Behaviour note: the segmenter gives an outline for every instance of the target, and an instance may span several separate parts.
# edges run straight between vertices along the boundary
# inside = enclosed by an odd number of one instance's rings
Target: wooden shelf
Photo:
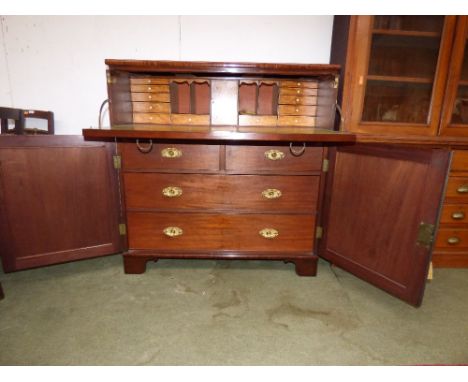
[[[373,34],[390,35],[394,36],[421,37],[441,37],[440,33],[436,32],[424,31],[411,31],[405,30],[379,29],[373,29],[372,32]]]
[[[367,78],[369,80],[375,81],[396,82],[409,83],[428,84],[432,84],[434,79],[422,77],[417,77],[395,76],[390,76],[372,75],[368,75]]]

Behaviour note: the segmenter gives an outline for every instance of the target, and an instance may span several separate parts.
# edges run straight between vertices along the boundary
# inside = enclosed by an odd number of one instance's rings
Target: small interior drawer
[[[279,100],[279,104],[298,105],[317,105],[317,97],[313,96],[307,96],[285,95],[281,95],[280,93]]]
[[[315,117],[309,116],[280,116],[278,119],[278,125],[281,126],[295,126],[314,127],[316,122],[316,121]]]
[[[280,82],[280,84],[281,88],[285,87],[289,87],[314,88],[318,88],[318,82],[316,81],[304,80],[306,81],[299,80],[295,81],[289,80],[285,80]]]
[[[169,103],[157,102],[133,102],[132,104],[133,112],[154,113],[164,113],[168,114],[171,112],[170,105]]]
[[[168,93],[131,93],[131,97],[132,101],[154,102],[170,102],[170,94]]]
[[[133,122],[136,123],[140,123],[161,124],[170,124],[171,122],[171,118],[170,114],[154,113],[133,113]]]
[[[149,76],[151,77],[134,77],[130,78],[130,84],[133,85],[155,84],[164,84],[168,85],[169,83],[169,79],[165,78],[160,78],[153,76]]]
[[[317,96],[318,92],[318,89],[314,88],[297,88],[281,87],[280,90],[280,95],[304,96]]]
[[[148,93],[169,93],[169,86],[167,85],[161,85],[147,84],[143,85],[131,84],[131,92],[136,93],[141,93],[139,92]]]

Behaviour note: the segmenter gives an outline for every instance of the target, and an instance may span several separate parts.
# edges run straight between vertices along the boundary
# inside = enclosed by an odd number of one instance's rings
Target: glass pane
[[[374,81],[368,80],[366,88],[366,93],[362,118],[365,121],[392,122],[426,123],[428,114],[431,96],[432,84],[411,83],[384,81]]]
[[[441,33],[444,21],[444,16],[394,16],[386,15],[384,16],[374,16],[374,28],[379,29],[400,30],[415,31],[432,32]]]

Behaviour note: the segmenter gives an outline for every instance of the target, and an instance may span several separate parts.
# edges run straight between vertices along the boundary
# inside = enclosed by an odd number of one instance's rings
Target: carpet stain
[[[275,324],[289,329],[289,325],[283,322],[281,322],[283,318],[292,316],[296,318],[318,319],[323,322],[325,322],[327,317],[330,316],[330,312],[326,311],[313,310],[309,309],[305,309],[292,304],[291,302],[283,302],[278,306],[274,308],[270,309],[266,311],[269,321]]]
[[[241,305],[242,301],[240,297],[239,296],[239,292],[235,290],[231,290],[231,292],[229,296],[223,301],[218,302],[212,305],[214,307],[221,310],[224,309],[235,306],[237,306]]]
[[[235,290],[230,290],[230,293],[223,295],[216,294],[212,297],[217,301],[211,305],[218,311],[212,315],[212,319],[216,319],[224,317],[231,318],[238,318],[244,315],[248,311],[249,307],[247,296],[247,294],[241,291]]]
[[[192,288],[186,285],[179,283],[178,282],[174,290],[176,293],[183,294],[200,294]]]

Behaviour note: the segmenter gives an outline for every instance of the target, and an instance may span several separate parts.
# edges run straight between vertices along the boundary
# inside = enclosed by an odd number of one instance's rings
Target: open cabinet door
[[[122,251],[123,241],[119,233],[119,200],[117,178],[117,172],[113,167],[112,157],[114,148],[114,143],[87,142],[80,136],[0,136],[0,254],[5,272],[13,271],[116,253]]]
[[[319,248],[319,255],[332,263],[366,281],[411,304],[417,306],[421,305],[432,248],[432,238],[437,221],[439,208],[442,197],[450,155],[449,151],[423,149],[370,146],[354,146],[331,149],[330,165],[326,188],[323,216],[323,236]]]

